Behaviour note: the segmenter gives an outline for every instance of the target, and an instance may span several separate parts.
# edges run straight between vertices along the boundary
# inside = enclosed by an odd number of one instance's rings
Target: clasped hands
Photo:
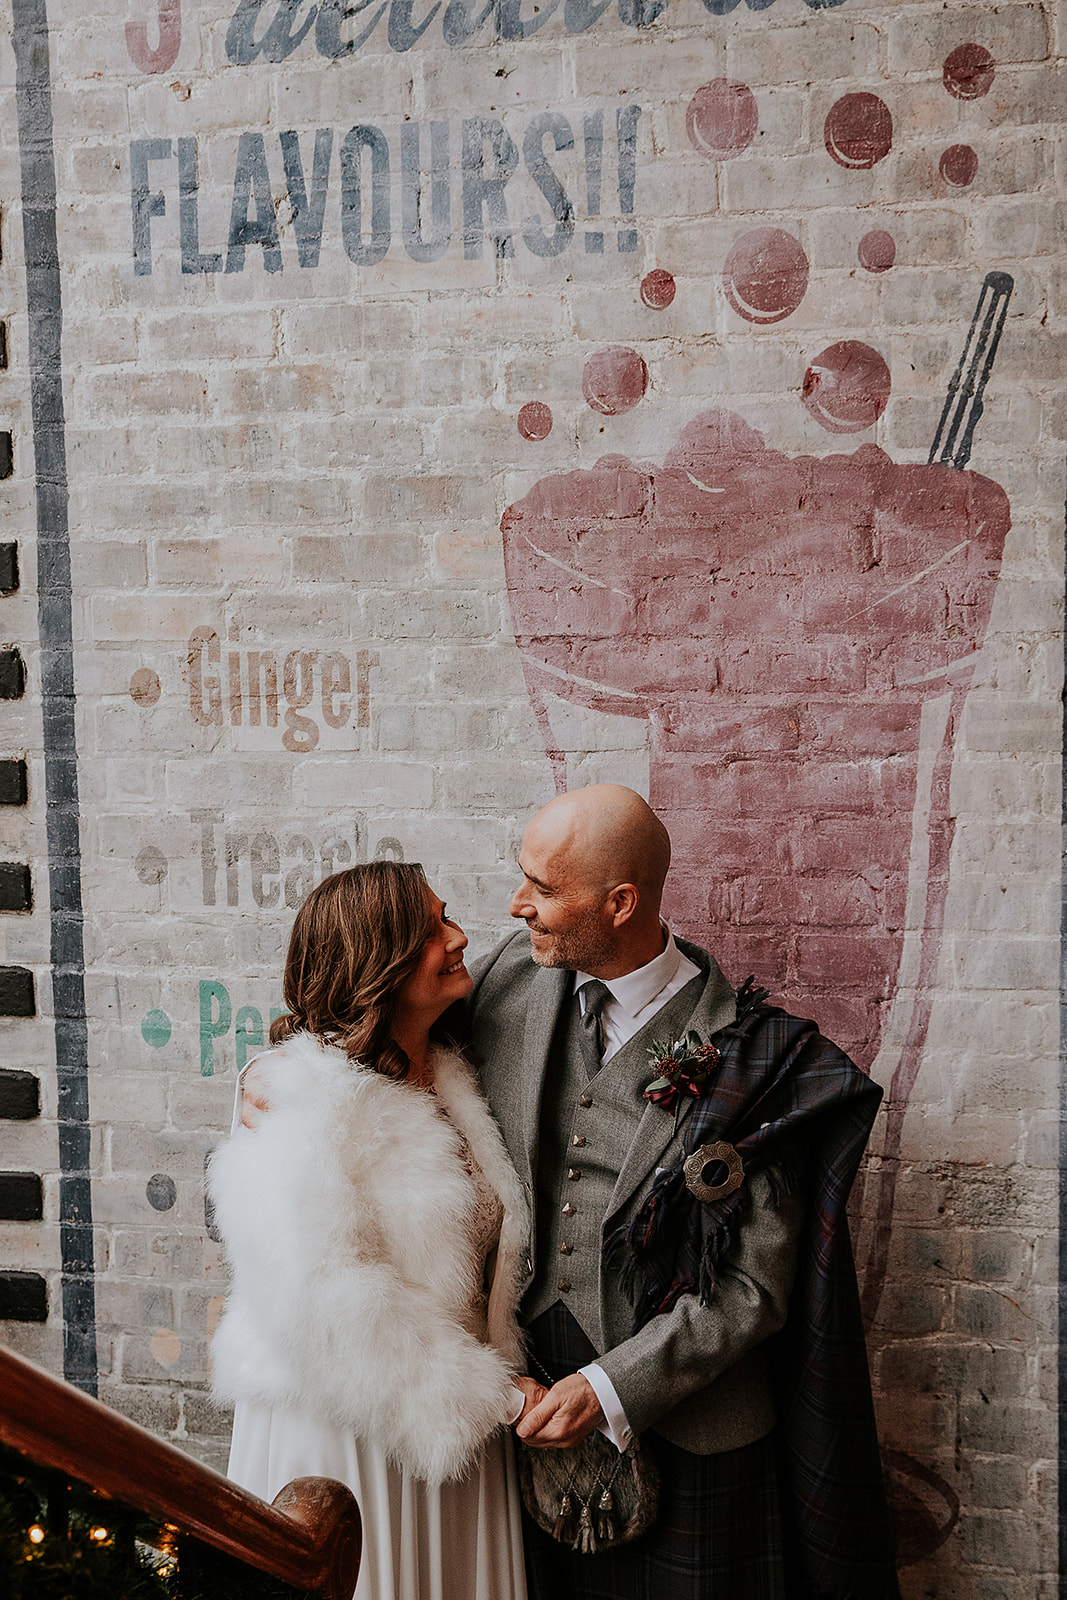
[[[531,1447],[564,1448],[578,1444],[604,1420],[602,1408],[588,1379],[576,1372],[558,1381],[549,1390],[530,1376],[517,1377],[512,1381],[527,1396],[527,1403],[516,1425],[516,1435]]]

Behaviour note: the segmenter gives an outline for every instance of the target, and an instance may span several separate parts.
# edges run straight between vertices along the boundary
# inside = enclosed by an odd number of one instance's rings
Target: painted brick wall
[[[201,1194],[204,1160],[229,1122],[235,1073],[269,1025],[292,909],[324,872],[379,855],[421,859],[481,949],[501,933],[523,821],[562,784],[620,778],[649,794],[676,838],[671,920],[717,952],[736,981],[752,971],[850,1047],[890,1092],[852,1216],[908,1597],[1007,1600],[1052,1593],[1056,1562],[1059,846],[1063,559],[1063,41],[1052,5],[697,0],[361,6],[162,0],[157,14],[110,0],[13,0],[11,47],[0,47],[0,545],[18,564],[0,568],[0,1120],[0,1329],[7,1340],[208,1461],[224,1464],[227,1424],[207,1401],[207,1347],[226,1281]]]

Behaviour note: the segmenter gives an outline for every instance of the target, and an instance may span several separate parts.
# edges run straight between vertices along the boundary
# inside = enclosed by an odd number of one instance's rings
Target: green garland
[[[0,1594],[7,1600],[316,1600],[306,1591],[294,1589],[190,1537],[174,1534],[160,1521],[102,1495],[86,1485],[39,1465],[0,1445]]]

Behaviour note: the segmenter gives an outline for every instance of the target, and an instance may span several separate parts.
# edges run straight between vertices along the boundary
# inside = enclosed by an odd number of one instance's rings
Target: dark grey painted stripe
[[[61,279],[56,230],[56,185],[46,0],[13,0],[14,46],[27,290],[29,351],[37,501],[39,620],[51,928],[51,952],[58,1086],[64,1375],[90,1393],[96,1393],[97,1373],[89,1152],[87,1042],[71,606],[71,580],[61,347],[62,325]]]
[[[1059,1197],[1058,1294],[1059,1354],[1058,1379],[1058,1504],[1059,1578],[1060,1600],[1067,1600],[1067,635],[1065,631],[1062,743],[1064,767],[1061,821],[1061,952],[1060,1022],[1061,1026],[1059,1136],[1060,1188]],[[1067,574],[1065,570],[1065,618],[1067,614]]]

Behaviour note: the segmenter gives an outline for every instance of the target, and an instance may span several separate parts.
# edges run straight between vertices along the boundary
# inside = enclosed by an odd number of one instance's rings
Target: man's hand
[[[244,1127],[254,1129],[258,1124],[262,1116],[269,1112],[270,1106],[265,1092],[255,1083],[254,1069],[245,1076],[242,1085],[241,1112],[241,1122]]]
[[[563,1448],[578,1444],[604,1420],[603,1412],[592,1387],[584,1376],[574,1373],[557,1382],[533,1409],[524,1413],[516,1430],[518,1436],[532,1447]]]
[[[513,1384],[525,1395],[525,1403],[522,1413],[516,1421],[516,1425],[527,1417],[531,1412],[544,1398],[548,1393],[548,1389],[530,1375],[513,1377]]]

